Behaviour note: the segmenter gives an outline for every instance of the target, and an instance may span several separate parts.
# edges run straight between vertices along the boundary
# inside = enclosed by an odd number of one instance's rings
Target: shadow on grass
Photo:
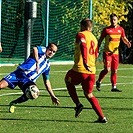
[[[103,99],[107,99],[105,100],[110,99],[133,99],[132,97],[121,97],[109,96],[111,97],[103,96],[105,97],[101,96],[97,96],[95,97],[101,99],[99,98]],[[62,95],[55,95],[59,98],[61,97],[70,98],[70,96]],[[49,97],[49,95],[44,94],[40,94],[39,97]],[[79,98],[85,98],[85,96],[84,95],[80,96],[82,95],[78,95]]]
[[[69,120],[65,120],[51,119],[35,119],[21,118],[0,118],[0,120],[3,120],[8,121],[6,120],[11,121],[28,121],[32,122],[30,121],[36,122],[34,121],[39,121],[44,122],[42,121],[51,122],[71,122],[74,123],[72,122],[77,123],[98,123],[96,121],[90,122],[92,121],[86,121],[80,120],[74,119],[76,120],[71,120],[67,119]]]
[[[73,109],[76,107],[72,107],[58,106],[42,106],[36,105],[38,106],[34,105],[36,106],[30,105],[16,105],[16,107],[20,107],[24,108],[22,107],[27,108],[44,108],[45,110],[45,108],[49,109],[53,109],[54,107],[54,109],[58,108],[63,109]],[[102,107],[102,110],[110,110],[119,111],[119,110],[123,111],[121,110],[126,111],[132,111],[132,108],[122,108],[110,107],[112,108],[105,107],[107,108]],[[3,106],[4,107],[8,106],[9,108],[9,105],[0,105],[1,108]],[[82,109],[91,109],[93,108],[85,107]],[[0,110],[1,113],[4,113],[5,111]]]
[[[34,108],[60,108],[65,109],[63,108],[68,109],[74,109],[76,107],[70,107],[66,106],[68,107],[64,106],[59,106],[61,105],[57,106],[52,105],[54,106],[50,105],[52,106],[45,106],[33,105],[35,106],[31,105],[19,105],[21,104],[18,105],[17,103],[16,107],[21,107]],[[5,107],[9,107],[9,105],[0,105],[1,108],[2,106]],[[91,109],[93,108],[88,108],[84,107],[84,109]],[[1,111],[0,110],[0,112],[1,112]]]

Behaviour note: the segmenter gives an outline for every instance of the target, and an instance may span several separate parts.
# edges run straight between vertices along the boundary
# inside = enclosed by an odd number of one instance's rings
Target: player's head
[[[111,27],[112,26],[116,27],[114,26],[116,26],[118,22],[118,18],[116,14],[112,13],[110,16]]]
[[[93,27],[92,21],[88,18],[84,18],[80,23],[81,31],[88,30],[92,31],[92,25]]]
[[[46,49],[46,57],[48,58],[52,58],[55,54],[58,49],[58,48],[57,44],[53,43],[49,43]]]

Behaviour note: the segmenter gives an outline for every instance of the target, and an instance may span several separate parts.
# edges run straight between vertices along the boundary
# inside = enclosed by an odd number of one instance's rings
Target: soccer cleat
[[[96,88],[99,92],[101,89],[100,88],[101,84],[97,79],[96,84]]]
[[[107,123],[107,120],[105,116],[103,119],[100,119],[100,118],[96,121],[94,122],[101,123]]]
[[[111,91],[114,92],[121,92],[123,91],[116,88],[112,88]]]
[[[75,112],[76,110],[75,115],[76,118],[79,117],[81,112],[83,108],[83,105],[81,103],[79,106],[75,107]]]
[[[14,113],[14,111],[16,107],[14,105],[16,104],[12,102],[9,104],[10,108],[9,106],[9,111],[10,113]]]

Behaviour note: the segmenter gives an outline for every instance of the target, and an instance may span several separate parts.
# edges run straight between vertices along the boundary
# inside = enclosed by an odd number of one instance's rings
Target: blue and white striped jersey
[[[22,69],[27,76],[31,81],[35,82],[38,77],[42,74],[46,76],[44,77],[49,77],[50,65],[49,61],[46,57],[46,47],[38,46],[37,45],[38,51],[38,57],[40,68],[38,74],[36,71],[36,62],[32,54],[31,54],[27,60],[22,64],[19,66],[18,65],[18,70],[19,68]]]

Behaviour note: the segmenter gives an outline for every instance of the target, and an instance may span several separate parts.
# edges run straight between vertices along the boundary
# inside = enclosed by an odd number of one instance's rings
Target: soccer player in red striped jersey
[[[95,81],[95,71],[96,73],[95,61],[97,57],[98,53],[98,43],[95,37],[92,33],[92,21],[87,18],[86,18],[82,20],[80,24],[81,28],[81,32],[79,32],[76,36],[75,48],[74,55],[74,64],[71,70],[68,71],[66,75],[65,80],[66,86],[71,97],[76,106],[75,109],[75,117],[77,118],[80,114],[83,108],[83,106],[79,100],[78,95],[77,95],[75,86],[79,84],[81,84],[85,96],[92,106],[92,107],[98,116],[98,121],[96,122],[106,123],[107,121],[103,114],[100,106],[98,101],[94,95],[92,94],[93,88]]]
[[[100,72],[98,80],[96,82],[96,87],[99,92],[101,90],[100,86],[103,79],[110,70],[111,70],[111,77],[110,79],[112,84],[112,88],[111,91],[114,92],[121,92],[121,90],[117,89],[116,84],[117,76],[117,72],[119,61],[119,52],[118,50],[120,42],[120,38],[122,38],[123,41],[127,46],[129,48],[131,47],[131,43],[128,40],[125,35],[124,29],[120,26],[118,26],[118,18],[116,14],[112,13],[110,16],[110,20],[111,24],[110,26],[103,29],[102,33],[98,42],[98,46],[100,47],[103,40],[105,37],[105,43],[103,51],[103,55],[104,69]]]

